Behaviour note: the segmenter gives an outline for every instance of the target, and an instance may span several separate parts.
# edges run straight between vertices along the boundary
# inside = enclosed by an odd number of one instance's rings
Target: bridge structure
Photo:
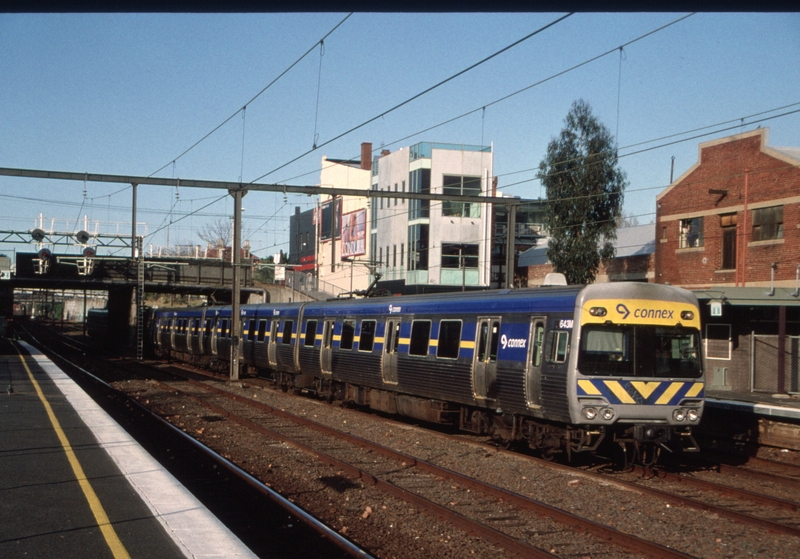
[[[238,274],[234,273],[234,263],[219,258],[147,257],[142,252],[142,238],[74,232],[47,232],[40,229],[27,231],[0,231],[0,240],[7,243],[37,244],[38,252],[16,252],[16,274],[0,278],[0,316],[12,316],[16,293],[26,290],[61,291],[102,291],[107,293],[109,325],[120,350],[135,351],[137,358],[142,358],[144,339],[144,293],[194,295],[203,296],[211,303],[231,303],[236,291],[241,304],[269,300],[265,290],[254,287],[253,274],[256,262],[251,258],[240,259]],[[239,289],[234,289],[234,275],[239,282]],[[119,251],[133,256],[113,256]]]

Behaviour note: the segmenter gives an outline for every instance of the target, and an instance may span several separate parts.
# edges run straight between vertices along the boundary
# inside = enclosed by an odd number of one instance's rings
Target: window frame
[[[428,319],[417,319],[411,321],[411,331],[409,339],[408,355],[418,357],[427,357],[429,353],[432,327],[432,320]],[[422,351],[423,341],[424,336],[424,352]],[[425,331],[425,325],[427,325],[427,331]]]
[[[460,319],[442,319],[439,323],[439,327],[437,343],[436,357],[442,359],[458,359],[460,353],[461,339],[463,332],[463,321]],[[456,338],[449,331],[449,326],[447,327],[449,336],[443,339],[443,334],[446,329],[445,324],[452,325],[458,324],[458,334]]]

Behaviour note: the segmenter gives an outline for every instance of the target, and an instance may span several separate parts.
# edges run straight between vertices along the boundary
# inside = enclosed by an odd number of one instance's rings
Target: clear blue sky
[[[800,14],[697,14],[618,50],[614,50],[687,14],[576,14],[412,102],[282,168],[288,162],[346,132],[552,22],[563,14],[354,14],[325,39],[323,57],[317,48],[224,126],[184,156],[178,156],[246,104],[345,18],[342,13],[210,15],[166,14],[0,14],[0,167],[147,176],[164,167],[156,176],[249,182],[264,175],[260,182],[317,185],[321,157],[359,157],[361,141],[392,150],[422,141],[493,145],[499,186],[511,194],[534,199],[544,195],[534,173],[574,100],[584,98],[619,141],[621,162],[630,182],[624,211],[646,224],[655,218],[655,196],[669,184],[671,159],[675,157],[675,179],[697,161],[698,143],[758,127],[770,127],[770,146],[800,147],[800,111],[758,123],[754,120],[800,110]],[[29,230],[43,213],[46,228],[67,231],[83,228],[83,216],[100,224],[100,233],[130,233],[130,188],[114,184],[84,183],[0,177],[0,230]],[[218,191],[140,186],[138,220],[147,223],[145,245],[201,244],[197,231],[203,224],[232,213],[231,198]],[[244,198],[245,228],[255,252],[262,258],[288,247],[288,219],[295,206],[312,207],[313,198],[252,192]],[[0,252],[31,252],[35,245],[0,245]],[[610,51],[614,52],[566,73],[560,73]],[[423,131],[471,111],[477,111],[450,123]],[[224,200],[197,211],[220,196]],[[497,101],[530,86],[534,86],[503,101]]]

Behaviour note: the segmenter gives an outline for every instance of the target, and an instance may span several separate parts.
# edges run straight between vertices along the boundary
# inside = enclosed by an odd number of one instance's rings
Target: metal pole
[[[240,300],[241,244],[241,213],[242,199],[245,189],[231,189],[229,193],[234,197],[234,228],[232,252],[233,252],[232,288],[231,341],[230,372],[230,380],[239,380],[239,349],[241,333]]]
[[[137,256],[136,251],[136,230],[137,208],[137,189],[138,185],[136,183],[132,183],[132,222],[131,245],[131,251],[132,249],[131,258],[135,260]]]
[[[511,203],[508,207],[507,240],[506,251],[506,287],[511,290],[514,286],[515,254],[516,220],[516,214],[517,206]]]

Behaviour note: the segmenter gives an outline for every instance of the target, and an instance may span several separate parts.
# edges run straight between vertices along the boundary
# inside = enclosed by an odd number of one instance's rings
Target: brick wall
[[[656,258],[656,282],[696,288],[717,285],[741,285],[744,280],[747,286],[770,285],[771,264],[776,262],[775,277],[777,286],[794,286],[796,269],[800,257],[800,161],[766,146],[767,130],[760,130],[701,144],[699,161],[667,189],[657,197]],[[783,236],[779,239],[752,241],[754,210],[771,206],[783,206]],[[702,219],[702,246],[680,247],[681,225],[692,219]],[[735,267],[723,267],[724,229],[725,224],[735,237],[736,252]]]

